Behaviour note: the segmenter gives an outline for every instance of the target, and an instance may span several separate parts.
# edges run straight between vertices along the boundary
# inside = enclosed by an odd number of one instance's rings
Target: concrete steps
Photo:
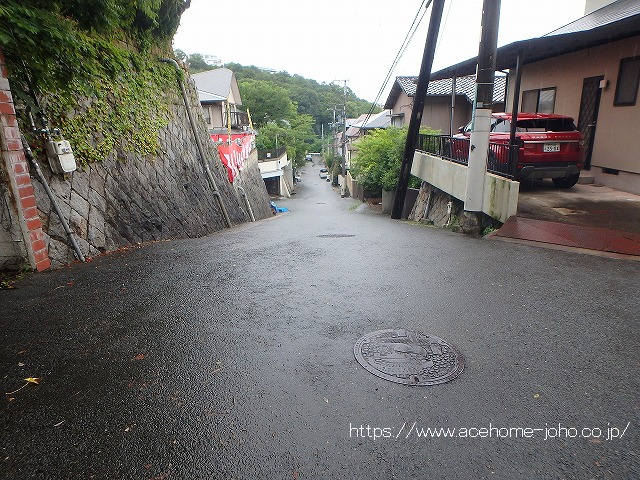
[[[579,179],[577,183],[580,184],[594,184],[595,182],[595,178],[593,174],[589,171],[583,170],[580,172],[580,176]]]

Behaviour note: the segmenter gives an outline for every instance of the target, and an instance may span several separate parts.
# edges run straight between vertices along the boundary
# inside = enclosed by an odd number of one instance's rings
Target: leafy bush
[[[79,162],[84,164],[101,160],[118,149],[145,155],[158,154],[158,132],[169,120],[169,104],[163,93],[175,85],[176,73],[172,67],[158,62],[159,57],[169,55],[171,39],[179,23],[181,13],[190,4],[188,0],[4,0],[0,6],[0,47],[6,58],[12,83],[12,89],[17,99],[34,109],[33,94],[37,95],[52,122],[72,144]]]
[[[362,137],[356,142],[357,154],[351,159],[351,172],[355,179],[366,190],[378,190],[382,189],[390,191],[396,188],[398,180],[408,128],[388,128],[376,130]],[[412,176],[409,187],[417,187],[420,183],[420,179]],[[430,129],[423,129],[420,133],[435,134],[440,132]]]
[[[31,83],[39,92],[67,86],[72,80],[96,77],[105,69],[117,74],[130,65],[122,63],[122,51],[134,49],[148,50],[152,47],[160,47],[167,52],[183,11],[189,6],[188,0],[5,0],[0,4],[0,47],[5,55],[10,68],[16,78],[30,77]],[[92,59],[98,59],[101,66],[96,64]]]

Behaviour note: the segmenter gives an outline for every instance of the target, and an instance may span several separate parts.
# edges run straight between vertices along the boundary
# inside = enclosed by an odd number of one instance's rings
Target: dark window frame
[[[618,97],[620,86],[621,74],[624,63],[635,61],[640,61],[640,56],[635,56],[631,57],[627,57],[620,60],[615,92],[613,106],[635,106],[637,102],[638,91],[640,84],[640,72],[636,77],[634,91],[635,89],[634,100],[631,102],[622,102],[618,101]]]
[[[557,87],[553,86],[555,87],[548,87],[539,89],[537,106],[537,110],[536,113],[539,113],[540,107],[540,102],[541,92],[546,91],[552,90],[554,91],[552,107],[551,112],[546,112],[551,114],[555,113],[555,105],[557,94]]]
[[[523,113],[537,113],[537,110],[539,102],[540,93],[540,89],[531,89],[529,90],[525,90],[522,92],[520,104],[520,112]],[[522,110],[524,103],[525,94],[529,93],[532,92],[536,92],[536,102],[535,100],[536,108],[536,112],[526,112]]]
[[[556,109],[556,99],[558,95],[558,87],[546,87],[542,88],[533,88],[529,90],[523,90],[522,95],[520,101],[520,113],[540,113],[540,93],[549,90],[553,90],[553,104],[550,112],[546,113],[555,113]],[[522,106],[524,102],[524,94],[531,92],[536,92],[536,112],[526,112],[522,110]]]
[[[552,112],[545,112],[551,114],[555,113],[555,104],[557,96],[557,86],[549,87],[535,89],[523,90],[520,105],[521,113],[539,113],[540,107],[540,102],[541,92],[546,91],[553,90],[554,92],[552,108]],[[529,93],[531,92],[536,92],[536,108],[535,112],[523,112],[522,107],[525,93]]]

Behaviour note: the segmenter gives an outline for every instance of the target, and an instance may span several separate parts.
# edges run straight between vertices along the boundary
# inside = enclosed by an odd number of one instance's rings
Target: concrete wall
[[[460,200],[465,200],[466,184],[468,168],[464,165],[459,164],[425,153],[416,151],[414,157],[411,173],[440,190]],[[509,217],[516,214],[519,188],[519,183],[490,173],[485,173],[484,195],[482,211],[493,218],[504,223]]]
[[[620,61],[620,59],[640,55],[640,36],[630,38],[548,59],[523,66],[521,91],[549,87],[556,87],[556,100],[554,113],[568,115],[578,121],[583,82],[584,78],[603,75],[609,82],[607,87],[602,90],[592,158],[591,162],[597,182],[635,193],[640,193],[640,151],[635,140],[640,137],[640,99],[636,100],[636,106],[613,106]],[[512,103],[514,81],[509,80],[508,106]],[[619,175],[610,175],[602,173],[602,167],[620,170]]]
[[[254,148],[245,162],[244,168],[240,170],[239,174],[235,179],[234,184],[243,188],[251,205],[256,220],[261,219],[268,218],[272,216],[271,210],[265,184],[261,177],[258,165],[258,151]]]
[[[201,236],[225,228],[223,217],[208,182],[197,154],[195,141],[177,85],[170,85],[164,93],[171,112],[169,124],[158,132],[161,155],[144,156],[121,149],[117,159],[115,151],[101,161],[82,167],[69,175],[53,175],[45,161],[40,163],[47,179],[85,255],[90,256],[130,244],[172,238]],[[209,135],[193,85],[189,83],[187,89],[198,126],[198,134],[217,185],[234,225],[250,220],[244,200],[228,179],[226,169],[218,158],[217,150]],[[75,259],[67,244],[62,225],[54,211],[41,183],[27,175],[33,186],[38,221],[42,224],[43,245],[53,265],[60,266]],[[257,165],[257,153],[254,149],[238,181],[248,194],[256,220],[271,216],[266,190]]]
[[[408,188],[405,197],[405,201],[401,217],[403,219],[407,218],[412,210],[419,192],[419,190],[417,189]],[[391,191],[387,191],[383,189],[381,202],[382,206],[382,213],[387,214],[391,214],[396,194],[396,190]]]

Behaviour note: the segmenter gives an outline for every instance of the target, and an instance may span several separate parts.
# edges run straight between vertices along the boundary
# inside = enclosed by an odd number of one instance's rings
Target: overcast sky
[[[358,96],[373,101],[422,0],[324,0],[320,2],[311,0],[245,0],[241,2],[228,2],[205,0],[192,0],[190,8],[183,14],[180,26],[174,40],[174,47],[189,53],[215,54],[224,62],[235,62],[298,74],[322,82],[330,82],[336,79],[349,79],[349,85]],[[499,45],[541,35],[583,16],[585,0],[502,0],[499,37]],[[480,30],[481,0],[446,0],[434,65],[435,70],[477,55]],[[393,75],[417,75],[428,27],[429,10]],[[385,100],[391,81],[381,101]]]

